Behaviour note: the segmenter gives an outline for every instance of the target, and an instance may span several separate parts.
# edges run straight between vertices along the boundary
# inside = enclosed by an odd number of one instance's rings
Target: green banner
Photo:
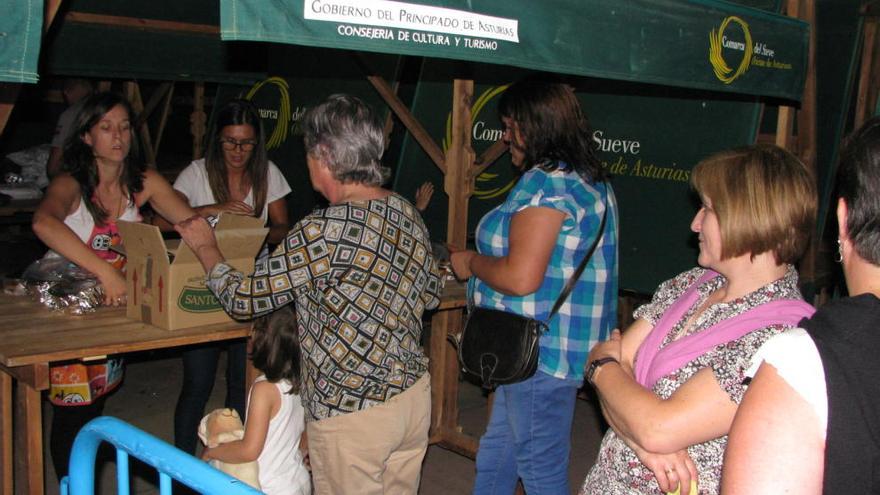
[[[513,66],[536,70],[699,89],[777,97],[792,100],[800,100],[808,54],[808,25],[798,20],[741,5],[713,0],[461,0],[402,2],[386,0],[221,0],[221,35],[224,40],[249,40],[442,58]]]
[[[20,83],[36,83],[38,79],[37,68],[42,35],[43,13],[43,0],[0,0],[0,63],[0,81]]]
[[[754,142],[760,107],[753,98],[733,98],[728,95],[592,79],[576,79],[579,99],[594,128],[592,137],[608,170],[618,198],[620,217],[620,288],[650,294],[659,283],[696,264],[697,246],[690,224],[699,204],[689,185],[690,171],[697,162],[716,151]],[[433,240],[445,241],[448,198],[443,189],[443,176],[417,143],[408,136],[404,142],[393,189],[412,199],[417,186],[426,181],[433,182],[436,192],[425,213],[426,221]],[[507,84],[527,74],[519,69],[483,66],[473,74],[475,88],[472,109],[472,145],[478,156],[502,135],[502,127],[497,116],[497,103]],[[445,148],[450,138],[452,86],[438,76],[452,70],[452,62],[433,61],[425,64],[415,91],[411,109],[435,140]],[[506,153],[477,178],[474,194],[469,203],[468,231],[472,233],[483,215],[504,200],[516,177]]]

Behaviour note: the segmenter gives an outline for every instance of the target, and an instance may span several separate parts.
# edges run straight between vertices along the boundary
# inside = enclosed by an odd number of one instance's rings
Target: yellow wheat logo
[[[747,23],[737,16],[731,16],[724,19],[717,32],[713,28],[709,35],[709,60],[718,79],[728,85],[748,70],[751,60],[753,51],[751,34]],[[744,52],[742,58],[735,72],[729,67],[722,54],[723,47]],[[729,40],[724,33],[731,22],[740,25],[744,35],[744,42]]]
[[[271,77],[256,84],[250,89],[245,98],[250,101],[262,87],[267,84],[271,84],[278,87],[280,95],[279,99],[280,103],[275,128],[266,143],[267,149],[273,149],[278,147],[286,140],[291,111],[289,92],[289,85],[285,79],[278,77]]]
[[[492,184],[499,176],[499,174],[485,171],[476,177],[474,192],[474,197],[478,199],[492,199],[506,194],[515,184],[519,177],[515,177],[507,183],[494,188]],[[471,127],[475,124],[480,113],[484,106],[491,100],[505,91],[509,85],[502,85],[504,86],[491,87],[480,95],[473,104],[471,110]],[[446,123],[446,134],[442,144],[443,152],[447,151],[452,139],[452,116],[449,112]]]

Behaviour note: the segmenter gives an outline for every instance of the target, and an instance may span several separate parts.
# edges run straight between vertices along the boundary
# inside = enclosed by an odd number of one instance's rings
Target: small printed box
[[[164,240],[158,227],[146,224],[120,221],[118,227],[123,240],[123,247],[126,257],[127,317],[168,330],[232,321],[205,284],[205,272],[200,262],[186,244],[179,240]],[[214,229],[220,250],[229,264],[244,273],[252,273],[255,259],[268,231],[259,218],[223,214]]]

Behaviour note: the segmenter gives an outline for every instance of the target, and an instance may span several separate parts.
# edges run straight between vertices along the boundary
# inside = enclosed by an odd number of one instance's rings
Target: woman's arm
[[[281,198],[267,204],[270,229],[267,238],[267,242],[273,246],[279,244],[286,236],[290,228],[286,200]]]
[[[594,376],[594,385],[601,397],[610,423],[616,424],[616,429],[646,451],[657,453],[673,453],[689,446],[723,436],[729,431],[737,406],[717,382],[711,369],[706,368],[699,371],[665,401],[643,387],[619,365],[608,363]]]
[[[245,430],[243,439],[223,444],[213,448],[206,448],[201,457],[206,460],[214,459],[229,463],[245,463],[257,460],[264,447],[270,421],[280,408],[280,393],[275,385],[267,381],[261,381],[253,385],[248,406]]]
[[[763,363],[751,383],[739,407],[732,425],[725,454],[722,481],[722,494],[772,494],[793,493],[809,495],[822,493],[823,486],[825,442],[819,419],[809,402],[805,400],[780,376],[772,365]]]
[[[501,257],[482,255],[470,250],[452,253],[451,258],[452,267],[457,277],[462,279],[476,276],[495,290],[509,295],[522,296],[535,292],[541,285],[566,214],[558,210],[546,207],[528,207],[514,214],[511,220],[508,255]]]
[[[306,227],[321,232],[310,239],[304,247],[307,259],[295,263],[288,255],[288,243],[281,242],[273,254],[273,258],[285,260],[289,284],[277,284],[269,283],[268,278],[267,260],[263,260],[255,268],[255,273],[263,273],[263,275],[245,275],[223,262],[224,258],[218,247],[213,231],[205,219],[195,216],[175,225],[175,229],[200,261],[207,275],[206,285],[217,297],[227,314],[236,319],[247,320],[270,313],[291,301],[312,287],[312,277],[301,276],[301,270],[297,273],[293,273],[303,266],[317,262],[330,264],[328,249],[309,249],[312,244],[326,242],[319,227],[315,222],[303,221],[294,226],[288,236],[299,235]],[[257,297],[266,302],[257,309],[252,300]],[[267,287],[267,291],[255,293],[260,287]],[[276,306],[278,300],[286,301]]]
[[[149,202],[153,209],[172,224],[175,224],[183,220],[193,216],[197,213],[189,206],[184,198],[179,192],[174,190],[168,182],[154,169],[149,168],[144,173],[144,188],[141,194],[143,202]]]
[[[32,229],[39,239],[50,248],[72,262],[96,275],[103,286],[104,294],[104,305],[119,305],[126,291],[125,279],[122,274],[91,250],[63,221],[79,206],[80,192],[79,184],[68,174],[61,174],[51,182],[32,219]]]

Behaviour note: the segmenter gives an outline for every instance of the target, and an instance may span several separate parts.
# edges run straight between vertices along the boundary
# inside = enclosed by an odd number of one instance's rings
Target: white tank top
[[[303,458],[299,450],[300,438],[305,427],[304,418],[304,409],[299,395],[287,393],[293,388],[288,380],[282,380],[274,384],[280,395],[280,407],[275,416],[271,418],[264,446],[258,460],[261,490],[268,495],[309,495],[311,491],[310,475],[303,462]],[[261,375],[255,382],[266,381],[265,375]]]
[[[118,269],[122,269],[124,265],[124,258],[109,248],[122,243],[116,224],[116,220],[109,220],[104,226],[97,226],[92,216],[80,198],[78,208],[64,219],[64,224],[70,228],[82,241],[100,257]],[[142,218],[136,205],[129,203],[117,220],[122,220],[136,222],[141,222]],[[46,256],[61,256],[50,249]]]

